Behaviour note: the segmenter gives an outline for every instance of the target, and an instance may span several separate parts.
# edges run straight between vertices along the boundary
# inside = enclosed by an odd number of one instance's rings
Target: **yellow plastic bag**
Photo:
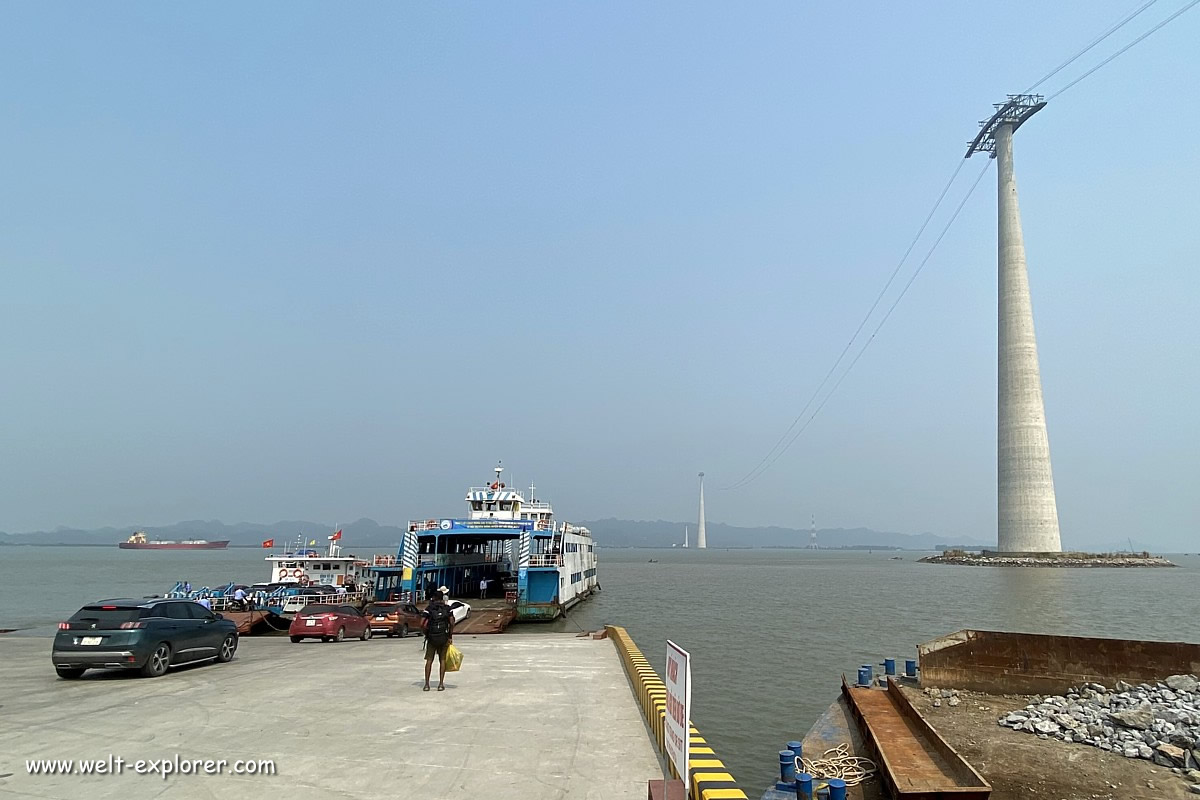
[[[462,652],[455,645],[451,644],[447,646],[445,657],[446,672],[456,672],[460,669],[463,658]]]

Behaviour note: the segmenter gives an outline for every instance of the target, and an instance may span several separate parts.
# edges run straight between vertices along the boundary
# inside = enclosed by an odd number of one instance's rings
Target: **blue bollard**
[[[870,685],[871,679],[870,669],[864,667],[859,667],[858,674],[857,685],[861,687],[865,687]]]
[[[869,664],[865,664],[861,667],[866,670],[868,679],[867,684],[873,683],[874,675],[873,665]]]
[[[847,796],[847,785],[845,781],[841,779],[834,778],[829,780],[828,785],[829,795],[829,800],[846,800]]]
[[[790,750],[779,750],[780,776],[780,782],[787,784],[793,783],[795,779],[795,753]]]
[[[894,676],[897,674],[896,669],[896,658],[885,658],[884,661],[885,674],[889,676]]]
[[[798,800],[813,800],[813,775],[803,772],[797,775],[796,784],[796,796]]]
[[[802,742],[796,741],[788,741],[786,747],[793,752],[797,761],[801,760],[802,754]]]
[[[911,678],[916,677],[917,671],[917,661],[913,659],[907,659],[905,662],[905,675]]]

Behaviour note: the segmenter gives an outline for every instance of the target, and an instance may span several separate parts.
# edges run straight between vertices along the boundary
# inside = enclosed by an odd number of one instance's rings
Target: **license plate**
[[[386,620],[386,615],[377,615],[374,619],[381,621]]]
[[[87,637],[82,637],[80,640],[80,645],[98,645],[102,642],[102,637],[98,636],[91,636]]]
[[[316,626],[317,622],[317,620],[311,619],[307,619],[305,623],[308,627]]]

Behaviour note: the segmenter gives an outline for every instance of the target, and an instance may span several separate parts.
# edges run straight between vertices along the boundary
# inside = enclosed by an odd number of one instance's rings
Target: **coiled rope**
[[[839,779],[844,780],[848,787],[860,784],[874,776],[877,771],[877,766],[871,759],[851,755],[849,743],[844,743],[825,751],[820,758],[809,760],[798,756],[795,760],[797,772],[805,772],[820,780]]]

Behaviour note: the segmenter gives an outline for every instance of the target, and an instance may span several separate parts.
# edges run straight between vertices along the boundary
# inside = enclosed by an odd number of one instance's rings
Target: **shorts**
[[[432,661],[436,654],[439,660],[444,659],[449,642],[449,637],[445,635],[435,635],[433,636],[426,636],[425,643],[425,660]]]

